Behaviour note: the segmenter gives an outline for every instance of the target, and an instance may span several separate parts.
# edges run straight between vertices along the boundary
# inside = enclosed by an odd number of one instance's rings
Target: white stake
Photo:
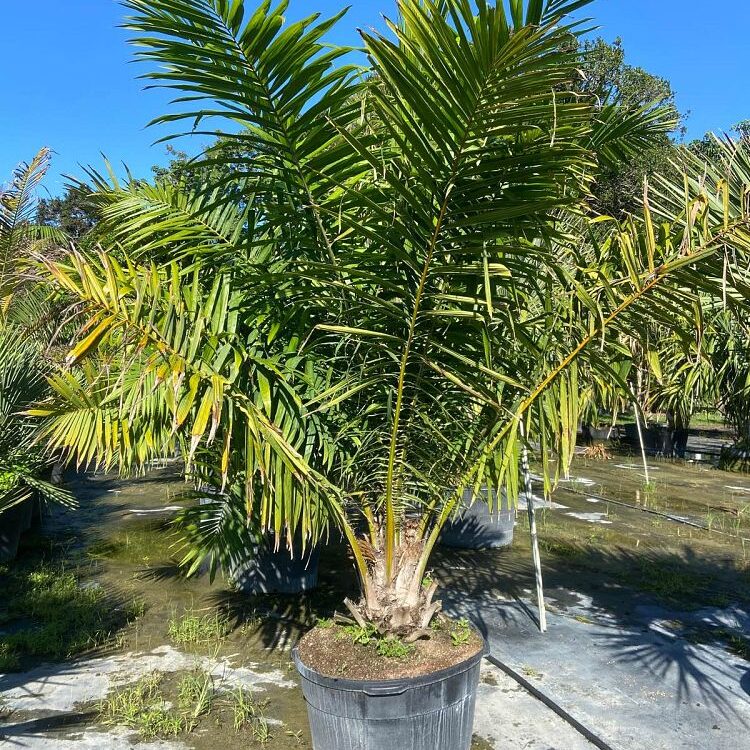
[[[634,400],[633,405],[633,409],[635,417],[639,441],[643,464],[644,466],[645,478],[646,484],[650,484],[649,473],[641,425],[637,403]]]
[[[535,571],[537,600],[539,613],[539,628],[543,634],[547,629],[541,563],[538,544],[538,538],[535,517],[534,503],[528,457],[528,451],[525,439],[525,428],[522,420],[519,424],[521,437],[523,442],[522,453],[522,471],[524,479],[525,491],[529,521],[533,563]]]

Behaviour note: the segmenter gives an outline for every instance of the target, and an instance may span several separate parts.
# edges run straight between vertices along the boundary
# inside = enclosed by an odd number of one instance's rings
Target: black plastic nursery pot
[[[722,448],[719,463],[719,469],[727,471],[742,473],[750,473],[750,449],[740,446],[728,446]]]
[[[654,426],[642,426],[641,429],[644,450],[649,453],[655,453],[660,451],[660,445],[661,439],[658,428]],[[638,426],[634,423],[629,423],[624,426],[624,442],[632,448],[640,450],[640,440],[638,432]]]
[[[297,547],[293,555],[284,545],[274,551],[272,542],[268,541],[249,549],[247,558],[233,563],[228,570],[228,577],[232,586],[236,591],[247,594],[283,593],[294,594],[312,590],[317,586],[320,551],[320,547],[308,548],[303,556]]]
[[[0,512],[0,562],[12,561],[16,556],[21,535],[30,525],[32,509],[31,502],[27,500],[16,504]]]
[[[614,426],[594,427],[584,423],[578,436],[579,444],[590,446],[596,443],[609,442],[618,438],[618,431]]]
[[[24,508],[24,514],[22,520],[22,533],[31,529],[33,521],[34,509],[34,505],[36,502],[36,498],[32,498],[25,501],[22,504]]]
[[[478,500],[464,508],[459,515],[447,522],[440,536],[440,543],[448,547],[466,549],[495,549],[509,546],[513,541],[515,521],[515,510],[510,507],[504,493],[500,503],[495,503],[492,511],[486,501]]]
[[[470,750],[481,661],[487,651],[486,644],[476,655],[450,668],[419,677],[382,681],[364,681],[326,677],[301,662],[298,646],[293,649],[293,659],[302,679],[302,688],[307,706],[314,750]]]

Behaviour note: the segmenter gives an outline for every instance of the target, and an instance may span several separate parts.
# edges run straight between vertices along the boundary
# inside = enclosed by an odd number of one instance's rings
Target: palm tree
[[[34,221],[36,210],[36,189],[48,170],[50,161],[49,149],[43,148],[29,164],[23,163],[14,171],[10,184],[0,189],[0,324],[11,322],[22,324],[33,334],[33,324],[42,319],[43,294],[28,278],[34,254],[48,249],[51,243],[65,243],[61,233],[49,227],[37,225]]]
[[[748,364],[747,354],[750,343],[750,322],[747,317],[724,315],[717,319],[717,333],[712,353],[712,369],[716,382],[717,398],[716,403],[725,420],[734,430],[737,442],[741,450],[745,451],[750,444],[750,368]]]
[[[161,66],[147,77],[179,93],[180,107],[159,121],[201,123],[220,118],[236,147],[224,176],[191,193],[174,185],[116,184],[93,173],[102,218],[100,253],[75,253],[48,268],[58,284],[78,301],[84,324],[67,371],[55,378],[56,399],[39,408],[50,443],[82,459],[133,467],[181,442],[189,465],[208,456],[214,477],[231,492],[242,483],[247,516],[292,543],[297,535],[313,541],[333,522],[348,539],[362,586],[362,601],[347,606],[358,623],[375,623],[382,633],[420,635],[438,610],[434,586],[422,586],[433,546],[464,495],[502,487],[516,497],[518,455],[524,440],[567,457],[578,372],[608,378],[619,335],[634,335],[653,317],[679,328],[697,293],[716,293],[726,252],[747,253],[748,211],[719,222],[706,211],[705,188],[686,196],[686,204],[656,228],[648,211],[623,223],[586,214],[587,199],[598,168],[672,127],[662,112],[596,105],[571,93],[579,71],[568,14],[585,2],[557,0],[492,5],[483,0],[403,0],[389,36],[362,32],[366,67],[340,63],[349,50],[320,41],[336,20],[309,19],[283,27],[284,3],[245,14],[243,3],[214,0],[127,0],[142,59]],[[591,261],[603,249],[622,260],[613,267]]]
[[[692,416],[700,405],[713,404],[723,411],[728,422],[736,429],[739,440],[745,442],[750,431],[748,424],[748,368],[745,355],[747,347],[747,301],[750,296],[750,289],[742,280],[748,261],[727,248],[719,288],[711,295],[704,295],[693,300],[693,326],[677,331],[662,331],[660,342],[661,353],[653,357],[651,370],[655,370],[656,380],[652,401],[656,407],[667,411],[670,427],[686,429]],[[738,137],[706,136],[702,149],[687,148],[681,155],[684,175],[694,193],[706,185],[712,185],[715,189],[705,191],[705,204],[700,213],[700,220],[727,225],[747,215],[750,203],[747,187],[750,182],[750,142],[739,127]],[[671,182],[663,180],[656,186],[661,215],[665,217],[676,211],[683,202],[681,191]]]
[[[0,510],[27,500],[37,491],[46,499],[69,504],[71,500],[68,493],[41,478],[51,466],[50,458],[34,440],[35,424],[22,412],[45,396],[47,391],[44,377],[47,367],[45,345],[51,325],[46,291],[33,280],[34,254],[49,251],[51,244],[63,238],[54,230],[34,224],[36,189],[48,170],[50,155],[49,149],[42,149],[30,163],[20,165],[15,171],[9,185],[0,192]]]

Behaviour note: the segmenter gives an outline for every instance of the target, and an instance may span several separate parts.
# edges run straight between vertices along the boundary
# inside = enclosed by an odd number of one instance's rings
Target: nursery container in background
[[[273,533],[262,534],[259,530],[243,527],[235,538],[236,547],[229,556],[222,556],[222,566],[225,576],[233,589],[241,593],[250,595],[278,593],[295,594],[314,589],[317,585],[320,551],[320,546],[305,545],[304,554],[301,534],[295,538],[293,551],[289,550],[285,537],[281,538],[277,547]],[[206,506],[216,503],[216,498],[208,496],[199,499],[199,505]],[[202,575],[208,571],[209,564],[206,558],[199,569]]]
[[[30,499],[16,504],[0,512],[0,562],[6,562],[14,559],[17,553],[19,541],[22,533],[29,528],[31,521],[32,507]]]
[[[472,504],[472,491],[468,488],[464,493],[462,510],[444,526],[439,542],[444,546],[465,549],[494,549],[509,546],[513,540],[515,521],[515,509],[511,508],[504,492],[499,496],[496,492],[492,508],[487,504],[487,489],[482,490],[482,497],[475,499]]]
[[[294,594],[314,589],[317,585],[320,550],[320,546],[306,548],[304,555],[301,551],[302,544],[296,545],[292,554],[285,543],[281,543],[278,550],[274,549],[273,537],[269,535],[260,543],[252,541],[248,544],[247,557],[233,560],[228,567],[227,576],[233,588],[238,591],[247,594],[282,593]]]

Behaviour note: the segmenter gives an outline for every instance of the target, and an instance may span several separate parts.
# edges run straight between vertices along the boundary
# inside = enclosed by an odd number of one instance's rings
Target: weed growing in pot
[[[452,625],[450,632],[451,641],[454,646],[462,646],[469,642],[471,635],[471,628],[468,621],[464,618],[463,618]]]
[[[341,634],[350,638],[354,644],[369,645],[374,638],[377,632],[377,628],[373,625],[360,626],[359,624],[354,624],[350,625],[347,625],[342,628]]]
[[[405,643],[400,639],[392,637],[387,637],[379,640],[377,644],[377,653],[381,656],[388,658],[403,658],[410,655],[414,651],[414,647]]]
[[[342,626],[336,637],[350,639],[352,643],[364,646],[375,645],[375,649],[378,655],[388,658],[403,658],[414,652],[414,647],[406,643],[398,637],[391,635],[382,636],[374,625],[369,625],[362,626],[356,623]],[[328,630],[335,625],[332,620],[317,626]]]

